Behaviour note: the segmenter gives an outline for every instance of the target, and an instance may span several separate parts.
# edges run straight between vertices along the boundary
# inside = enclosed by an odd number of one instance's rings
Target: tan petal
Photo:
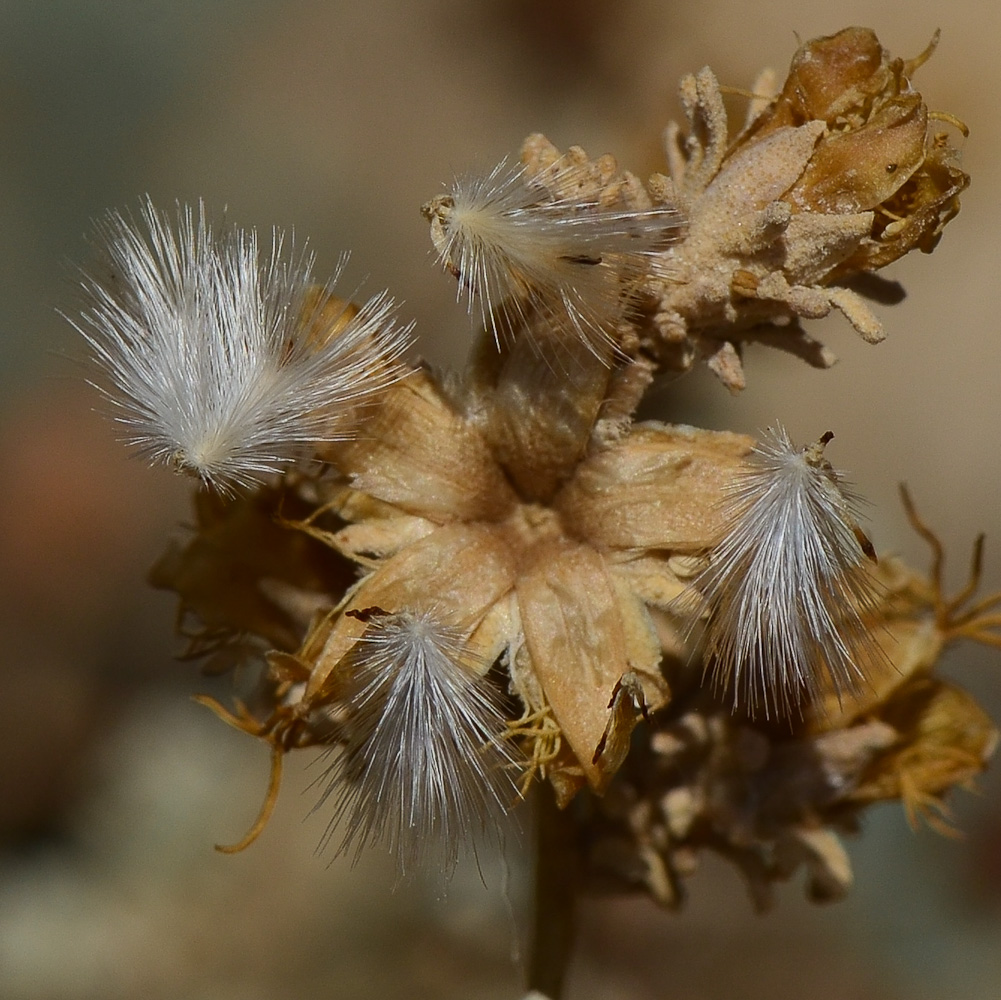
[[[601,549],[662,549],[690,551],[711,546],[722,528],[718,501],[755,443],[747,436],[650,423],[636,426],[625,439],[586,460],[554,502],[566,522],[577,534]]]
[[[427,371],[418,371],[394,387],[374,412],[357,439],[331,448],[332,459],[341,471],[351,476],[355,489],[440,524],[477,519],[496,519],[514,503],[513,493],[479,431],[449,404]]]
[[[643,600],[633,590],[629,579],[613,571],[610,576],[618,602],[626,647],[626,657],[634,676],[643,686],[643,701],[648,710],[655,711],[667,704],[670,692],[659,670],[662,653],[660,637]]]
[[[601,557],[588,547],[554,543],[539,551],[535,567],[522,574],[517,583],[517,595],[527,648],[535,674],[563,734],[593,787],[602,790],[612,774],[604,768],[600,752],[607,739],[611,702],[622,677],[629,671],[626,641],[614,587]]]
[[[958,154],[945,139],[943,134],[930,139],[931,149],[922,166],[882,207],[883,211],[876,215],[872,237],[845,261],[841,268],[847,273],[856,270],[874,270],[885,266],[916,247],[929,254],[935,248],[945,226],[958,212],[960,207],[959,196],[971,179],[960,168]]]
[[[490,608],[483,619],[470,636],[469,645],[470,651],[482,662],[492,664],[508,650],[520,641],[520,620],[517,614],[517,602],[513,592],[496,601]]]
[[[401,515],[397,517],[376,519],[349,525],[331,536],[336,548],[362,564],[388,556],[434,531],[436,526],[426,519],[408,515]]]
[[[344,613],[376,606],[387,612],[431,610],[439,620],[464,628],[472,635],[495,603],[511,590],[514,580],[514,569],[506,548],[490,528],[474,525],[452,525],[443,527],[382,563],[378,569],[359,583],[349,594],[316,662],[304,699],[307,703],[321,695],[341,661],[366,628],[365,623]]]
[[[811,209],[830,214],[852,214],[871,210],[894,195],[924,161],[928,111],[917,94],[885,104],[862,128],[826,136],[819,142],[807,168],[788,196],[790,203],[802,209]]]
[[[795,53],[781,94],[762,115],[756,118],[748,132],[755,137],[782,127],[819,119],[831,122],[851,111],[870,105],[874,99],[886,92],[893,93],[900,88],[900,80],[891,70],[886,52],[871,29],[852,27],[833,35],[810,40]],[[895,68],[898,74],[903,67],[899,62]]]

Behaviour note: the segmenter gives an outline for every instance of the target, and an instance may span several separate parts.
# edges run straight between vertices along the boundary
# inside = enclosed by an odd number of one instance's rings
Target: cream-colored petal
[[[610,718],[610,706],[619,683],[629,669],[626,640],[615,590],[601,556],[585,546],[554,543],[540,548],[535,566],[522,574],[517,582],[517,596],[527,647],[533,669],[561,731],[593,787],[602,790],[612,774],[601,758]]]
[[[708,564],[707,560],[693,556],[676,556],[668,558],[658,554],[637,557],[630,555],[614,553],[607,558],[607,563],[615,576],[624,580],[630,588],[644,603],[662,608],[672,607],[687,589],[691,581]]]
[[[633,590],[628,579],[612,571],[609,576],[614,588],[622,623],[627,660],[634,675],[642,685],[644,694],[644,705],[652,712],[666,705],[671,693],[659,670],[662,653],[660,638],[644,602]]]
[[[485,616],[470,636],[469,645],[470,652],[482,663],[492,664],[520,641],[521,624],[518,614],[516,597],[513,592],[498,600],[490,607]]]
[[[625,439],[586,460],[555,501],[566,526],[600,549],[662,549],[691,551],[712,546],[722,527],[718,502],[725,488],[744,467],[744,460],[755,444],[752,438],[737,434],[650,423],[637,425]]]
[[[412,515],[398,513],[390,516],[378,516],[348,525],[329,536],[327,541],[343,553],[363,565],[374,565],[376,561],[393,554],[434,532],[438,526],[432,521]]]
[[[304,699],[308,703],[324,690],[340,662],[364,631],[367,625],[345,612],[376,607],[388,612],[411,611],[431,611],[442,622],[466,629],[472,635],[495,603],[512,589],[514,582],[514,567],[506,549],[494,531],[487,527],[475,525],[449,525],[441,528],[387,560],[349,592],[315,665]],[[483,670],[489,669],[490,662],[483,662]]]
[[[429,374],[421,370],[395,386],[365,424],[357,439],[337,446],[332,452],[334,461],[343,472],[351,476],[355,489],[440,524],[481,519],[494,520],[511,507],[515,498],[481,433],[449,404]]]

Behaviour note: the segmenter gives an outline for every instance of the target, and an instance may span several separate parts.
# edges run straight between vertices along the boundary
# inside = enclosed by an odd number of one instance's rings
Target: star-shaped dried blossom
[[[367,573],[308,639],[310,674],[301,702],[312,707],[337,696],[339,674],[365,627],[353,613],[373,605],[394,613],[430,611],[463,634],[484,669],[500,660],[520,708],[511,719],[513,735],[525,745],[529,768],[549,776],[564,802],[585,782],[601,791],[624,758],[629,734],[644,710],[655,710],[669,700],[660,667],[665,651],[680,654],[681,641],[664,611],[682,593],[693,556],[702,553],[721,531],[716,499],[753,444],[741,435],[643,423],[623,430],[613,413],[639,377],[634,367],[612,371],[581,344],[572,381],[526,337],[501,356],[485,352],[464,382],[449,391],[426,370],[417,371],[388,394],[357,441],[331,447],[327,453],[350,482],[332,493],[326,502],[348,525],[323,536],[337,551],[364,566]]]

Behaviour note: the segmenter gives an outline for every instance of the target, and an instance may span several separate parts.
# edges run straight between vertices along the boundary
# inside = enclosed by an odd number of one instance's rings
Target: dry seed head
[[[409,330],[393,323],[394,303],[385,293],[374,296],[355,313],[350,306],[331,309],[333,281],[318,291],[312,281],[312,257],[275,231],[270,252],[259,255],[257,233],[234,229],[216,234],[207,221],[204,208],[179,207],[176,224],[146,201],[139,222],[113,212],[97,228],[104,256],[103,274],[83,278],[87,304],[75,326],[84,335],[109,384],[102,388],[131,444],[152,461],[171,464],[226,492],[258,483],[267,475],[284,470],[314,443],[350,437],[357,407],[401,377],[398,359],[409,343]]]
[[[724,103],[724,89],[708,67],[682,81],[680,95],[687,125],[669,124],[665,136],[670,177],[654,176],[649,184],[651,195],[676,202],[688,218],[688,236],[671,252],[672,271],[649,281],[660,302],[653,310],[648,348],[665,369],[686,370],[702,358],[732,392],[745,388],[741,345],[756,341],[791,352],[815,367],[829,368],[837,357],[805,331],[803,322],[840,311],[863,339],[872,344],[885,338],[884,326],[867,300],[894,302],[903,297],[900,286],[873,273],[913,250],[932,252],[946,225],[959,212],[959,197],[969,182],[957,150],[938,124],[955,118],[931,111],[910,78],[934,47],[911,61],[892,57],[871,30],[856,27],[805,43],[794,57],[786,83],[777,94],[774,76],[765,73],[757,81],[745,126],[736,134]]]
[[[856,523],[858,500],[824,458],[822,451],[833,435],[828,432],[817,443],[798,450],[781,426],[774,428],[752,453],[749,469],[734,486],[726,503],[728,530],[714,550],[709,568],[695,582],[708,607],[705,660],[717,684],[731,688],[735,704],[770,717],[787,715],[829,685],[839,692],[856,692],[866,678],[868,664],[879,655],[877,643],[863,622],[863,614],[874,607],[877,594],[865,564],[873,550]]]
[[[675,208],[664,206],[637,211],[603,204],[599,196],[588,190],[580,167],[555,165],[533,176],[522,166],[510,166],[505,159],[484,176],[458,178],[450,191],[422,206],[440,263],[458,279],[458,298],[466,297],[471,316],[476,302],[478,318],[499,344],[525,327],[537,312],[547,320],[556,338],[578,337],[604,358],[615,344],[614,328],[627,309],[638,280],[651,270],[654,253],[665,249],[678,239],[684,222]]]
[[[332,798],[335,808],[321,847],[343,829],[339,853],[352,848],[359,854],[371,842],[384,842],[397,859],[401,876],[433,860],[446,877],[454,868],[462,845],[479,832],[489,836],[514,795],[506,767],[512,761],[500,738],[505,726],[495,693],[470,660],[463,631],[443,623],[433,613],[404,611],[390,614],[375,608],[353,613],[370,624],[348,659],[344,708],[347,716],[336,737],[343,745],[324,777],[328,784],[317,807]]]

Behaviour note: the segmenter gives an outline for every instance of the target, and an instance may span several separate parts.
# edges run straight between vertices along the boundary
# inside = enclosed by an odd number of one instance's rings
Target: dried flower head
[[[975,601],[983,539],[977,543],[970,582],[956,597],[948,598],[942,593],[942,550],[939,541],[918,518],[905,494],[912,523],[932,545],[936,559],[929,579],[889,555],[870,565],[878,597],[863,615],[883,654],[865,687],[855,695],[835,692],[829,682],[823,697],[791,730],[727,713],[697,689],[679,697],[634,742],[633,752],[603,799],[595,801],[595,813],[587,831],[587,869],[595,885],[642,888],[661,904],[675,909],[683,903],[685,881],[693,874],[704,851],[714,851],[734,863],[745,876],[755,905],[764,910],[773,903],[773,885],[805,869],[808,896],[821,902],[842,897],[852,885],[852,865],[838,835],[856,832],[862,811],[874,801],[900,800],[913,823],[922,817],[941,832],[950,832],[946,795],[952,788],[970,785],[996,751],[999,730],[967,692],[933,674],[944,649],[964,638],[999,647],[997,610],[1001,593]]]
[[[351,435],[359,407],[399,378],[398,358],[409,343],[409,329],[394,325],[392,299],[380,293],[358,309],[332,296],[333,282],[319,289],[312,284],[312,257],[292,251],[276,231],[270,252],[261,260],[256,232],[213,232],[201,205],[196,216],[190,207],[179,208],[176,227],[147,200],[140,223],[113,213],[98,228],[105,256],[104,273],[84,280],[89,303],[77,323],[108,383],[104,389],[131,444],[152,461],[171,464],[222,490],[249,486],[285,469],[311,445]]]
[[[715,683],[730,690],[734,706],[753,712],[763,709],[766,717],[787,716],[805,701],[813,701],[828,682],[839,693],[858,692],[879,649],[863,618],[877,597],[865,563],[876,555],[857,524],[857,499],[822,454],[833,434],[827,433],[814,444],[801,449],[794,446],[780,425],[758,444],[749,459],[749,468],[736,479],[724,502],[726,530],[713,548],[710,565],[696,580],[693,588],[703,595],[707,608],[704,657]]]
[[[739,348],[745,341],[759,341],[788,350],[818,367],[829,367],[836,357],[802,330],[798,321],[840,311],[867,342],[881,341],[884,328],[849,281],[854,277],[869,277],[867,288],[886,297],[901,297],[898,287],[874,281],[870,273],[914,248],[931,251],[946,223],[958,212],[959,194],[969,182],[946,135],[931,131],[933,116],[909,79],[934,46],[913,61],[891,59],[871,30],[853,28],[807,43],[795,54],[786,87],[772,99],[773,78],[768,72],[758,79],[744,130],[731,141],[719,83],[708,67],[681,82],[681,99],[689,125],[687,136],[673,123],[666,134],[670,176],[651,180],[654,196],[675,201],[689,219],[688,237],[669,255],[675,272],[653,289],[657,300],[649,346],[666,366],[685,369],[701,356],[731,390],[745,386]]]
[[[537,334],[559,338],[578,337],[603,356],[616,344],[616,324],[625,316],[640,279],[650,271],[654,252],[662,251],[678,238],[683,222],[674,206],[636,208],[626,203],[623,189],[630,179],[621,177],[614,186],[590,168],[580,151],[575,151],[536,170],[502,161],[487,174],[457,180],[450,191],[426,203],[421,211],[431,224],[431,235],[440,263],[458,279],[458,296],[466,295],[471,315],[475,301],[480,322],[492,331],[497,343],[526,328],[534,314],[541,314],[546,323],[532,325]]]
[[[686,370],[702,358],[732,392],[745,387],[741,350],[746,342],[760,342],[792,352],[816,367],[831,367],[836,355],[808,335],[800,322],[840,311],[865,340],[876,343],[885,337],[882,325],[861,295],[897,302],[904,291],[873,273],[913,249],[930,252],[959,208],[959,196],[969,182],[946,132],[933,130],[938,121],[964,131],[955,117],[930,111],[910,79],[935,46],[910,61],[891,58],[871,30],[853,28],[804,44],[794,58],[788,80],[779,93],[770,71],[758,78],[743,131],[732,138],[719,82],[708,67],[681,82],[681,101],[688,120],[687,133],[672,122],[666,133],[669,176],[655,174],[645,188],[627,173],[621,185],[610,178],[607,158],[580,162],[589,169],[599,192],[603,176],[629,209],[641,211],[653,204],[675,206],[687,222],[684,232],[647,267],[645,286],[631,299],[647,319],[634,322],[631,336],[619,333],[616,341],[630,353],[647,352],[665,369]],[[521,156],[531,173],[562,161],[561,153],[538,134],[527,139]],[[579,161],[581,150],[567,152]]]

